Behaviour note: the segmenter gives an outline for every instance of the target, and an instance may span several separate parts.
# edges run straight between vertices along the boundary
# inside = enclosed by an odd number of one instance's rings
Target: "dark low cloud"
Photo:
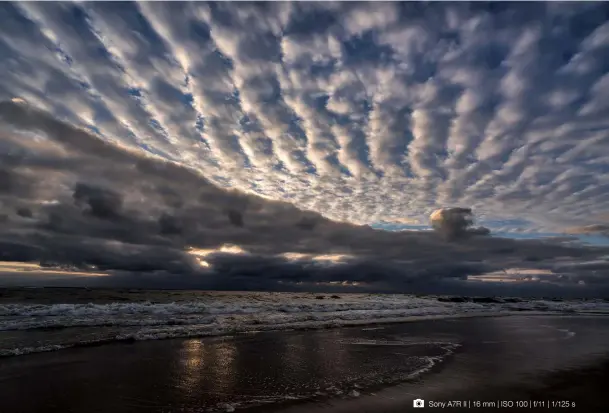
[[[227,215],[229,220],[231,224],[237,227],[243,227],[244,225],[243,216],[241,212],[231,209],[227,211]]]
[[[33,217],[33,213],[32,212],[29,208],[25,207],[21,207],[16,210],[17,215],[18,215],[24,218],[31,218]]]
[[[609,249],[589,248],[554,241],[514,240],[491,237],[451,237],[455,242],[447,242],[432,232],[391,232],[329,220],[314,212],[301,210],[293,205],[215,186],[204,176],[183,166],[116,146],[83,130],[57,120],[48,114],[22,104],[0,102],[0,135],[3,145],[21,156],[2,167],[3,175],[11,179],[0,194],[0,214],[7,217],[0,238],[0,261],[40,262],[45,267],[107,272],[111,276],[86,279],[93,285],[138,285],[144,287],[247,289],[337,289],[387,291],[460,291],[469,285],[466,276],[526,264],[541,269],[554,269],[557,257],[570,257],[571,267],[558,269],[570,274],[582,274],[591,280],[606,273],[606,267],[585,267],[609,253]],[[444,220],[441,227],[459,235],[472,231],[468,219],[471,210],[462,209],[457,215],[461,220]],[[206,253],[195,257],[192,251],[216,249],[226,244],[238,245],[245,253]],[[315,259],[321,255],[343,255],[341,259]],[[288,253],[298,253],[306,258],[290,259]],[[564,283],[572,284],[573,276]]]
[[[346,261],[330,262],[306,258],[302,259],[291,259],[281,256],[264,256],[245,254],[226,254],[220,253],[211,255],[204,260],[211,264],[212,271],[225,277],[237,276],[242,277],[254,277],[258,279],[279,280],[290,282],[329,283],[360,283],[366,285],[383,285],[403,286],[421,280],[428,282],[433,280],[446,278],[465,279],[468,275],[481,273],[494,269],[489,265],[474,262],[424,261],[412,262],[384,261],[371,257],[346,259]]]
[[[183,229],[181,224],[177,218],[165,212],[163,212],[158,221],[159,225],[160,233],[163,235],[178,235],[182,233]]]
[[[84,211],[98,218],[111,220],[120,219],[121,214],[120,210],[122,206],[122,199],[121,195],[109,189],[79,182],[75,185],[73,196],[76,205],[80,206],[85,204],[89,207]]]

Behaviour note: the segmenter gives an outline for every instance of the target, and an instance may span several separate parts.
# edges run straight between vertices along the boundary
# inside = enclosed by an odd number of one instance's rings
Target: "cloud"
[[[237,227],[242,227],[244,226],[243,215],[238,211],[232,209],[227,211],[228,218],[232,225],[236,226]]]
[[[16,133],[29,138],[10,142],[25,155],[5,170],[22,183],[4,193],[2,212],[6,211],[5,231],[1,237],[3,261],[39,262],[43,267],[61,269],[68,275],[51,280],[41,272],[39,281],[73,285],[81,282],[68,274],[74,270],[110,274],[102,280],[87,278],[89,285],[119,285],[176,288],[269,289],[321,289],[363,291],[460,292],[479,288],[467,281],[467,276],[499,270],[526,261],[536,268],[554,268],[557,257],[571,257],[571,266],[563,271],[574,275],[562,280],[568,286],[574,277],[591,282],[599,276],[583,264],[597,259],[609,250],[584,248],[555,241],[519,241],[497,238],[458,237],[458,242],[448,243],[425,231],[386,232],[369,227],[331,221],[316,212],[301,210],[290,204],[217,187],[200,174],[177,164],[104,142],[101,138],[69,125],[33,108],[6,102],[0,104],[0,122],[7,133]],[[457,208],[438,211],[442,227],[462,236],[473,230],[466,225],[471,209]],[[35,282],[36,276],[30,274],[25,283]],[[228,243],[239,247],[219,248]],[[34,146],[29,139],[40,138]],[[202,255],[192,251],[208,251]]]
[[[9,3],[3,6],[2,46],[12,64],[4,66],[1,88],[6,99],[21,99],[102,136],[106,140],[149,152],[199,170],[216,184],[253,192],[322,213],[325,217],[359,223],[401,220],[406,208],[411,219],[423,220],[441,204],[470,205],[490,216],[523,217],[541,228],[561,226],[564,221],[587,225],[586,199],[596,211],[606,207],[600,180],[605,139],[598,101],[602,98],[603,22],[595,18],[593,7],[512,6],[495,10],[452,5],[338,4],[334,5],[286,3],[272,5],[184,4],[170,8],[164,3],[125,3],[119,12],[114,6],[95,3],[65,6]],[[545,214],[544,200],[561,199],[552,214]],[[575,172],[551,184],[546,178],[568,170]],[[546,72],[558,73],[555,84],[546,80]],[[547,154],[566,165],[549,163]],[[580,114],[576,107],[590,107]],[[590,160],[587,152],[599,155]]]
[[[16,210],[17,215],[22,217],[25,218],[33,218],[33,214],[31,210],[29,208],[25,207],[21,207]]]
[[[473,214],[471,208],[462,208],[457,207],[453,208],[444,208],[434,211],[430,216],[430,220],[432,228],[448,240],[453,240],[465,237],[469,235],[489,235],[490,229],[483,227],[472,227],[473,223]]]
[[[41,233],[47,232],[76,241],[80,237],[178,249],[191,245],[210,247],[228,242],[242,244],[264,254],[284,250],[342,250],[375,257],[414,259],[401,243],[453,254],[457,245],[445,246],[431,234],[385,235],[357,225],[387,222],[423,222],[442,205],[470,206],[481,225],[504,220],[506,230],[553,232],[603,223],[595,218],[609,210],[607,106],[607,27],[600,4],[512,4],[499,8],[461,4],[283,3],[270,4],[220,3],[124,3],[120,8],[104,3],[3,3],[0,10],[0,93],[4,113],[0,133],[0,213],[14,240],[46,250]],[[478,259],[494,249],[521,248],[489,240]]]
[[[84,212],[101,219],[120,219],[122,203],[122,199],[120,194],[106,188],[99,187],[80,182],[75,185],[73,196],[76,205],[79,206],[86,203],[87,207]]]
[[[609,224],[593,224],[591,225],[569,228],[564,232],[571,234],[598,234],[605,235],[609,236]]]

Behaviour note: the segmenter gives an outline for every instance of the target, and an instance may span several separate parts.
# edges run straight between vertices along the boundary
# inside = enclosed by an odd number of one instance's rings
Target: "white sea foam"
[[[39,353],[43,352],[54,351],[70,347],[72,346],[58,345],[46,345],[48,346],[28,347],[24,347],[9,349],[0,349],[0,356],[11,356],[24,355],[34,353]]]
[[[402,341],[407,345],[422,345],[439,347],[443,352],[435,356],[405,356],[415,362],[402,372],[394,372],[389,376],[380,377],[376,376],[360,376],[354,380],[347,380],[343,382],[331,382],[327,386],[299,394],[283,394],[275,396],[255,397],[248,396],[244,399],[231,405],[237,407],[244,408],[286,401],[305,400],[314,398],[339,397],[344,399],[360,397],[364,393],[375,395],[364,390],[373,386],[386,385],[415,379],[427,372],[437,365],[446,361],[461,344],[450,342],[416,342]],[[207,409],[206,413],[218,413],[226,411],[224,403]]]
[[[510,314],[515,312],[609,314],[609,303],[602,301],[557,301],[535,300],[516,302],[454,302],[400,295],[347,295],[339,299],[320,300],[311,295],[269,294],[254,296],[244,295],[207,297],[203,300],[165,303],[139,302],[134,303],[78,304],[0,304],[0,331],[70,328],[84,327],[97,328],[109,327],[118,330],[110,335],[88,336],[86,344],[116,340],[147,340],[169,338],[220,335],[258,331],[322,328],[386,323],[420,319]],[[0,355],[19,355],[33,352],[54,350],[84,343],[71,338],[69,342],[53,343],[44,346],[10,347],[0,345]]]

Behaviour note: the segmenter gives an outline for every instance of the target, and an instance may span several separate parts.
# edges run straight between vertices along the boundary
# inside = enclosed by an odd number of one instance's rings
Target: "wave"
[[[134,341],[186,337],[199,337],[278,330],[312,329],[359,325],[372,325],[422,319],[506,315],[523,312],[546,314],[609,314],[609,303],[602,301],[553,301],[539,300],[485,303],[475,302],[446,302],[435,299],[404,296],[381,296],[373,295],[349,297],[336,301],[323,301],[310,297],[297,297],[275,294],[263,298],[243,296],[221,297],[200,301],[161,303],[146,302],[132,303],[86,304],[0,304],[0,334],[13,331],[32,332],[37,331],[44,335],[44,330],[71,330],[69,334],[55,334],[46,336],[42,343],[38,341],[24,345],[11,341],[0,340],[0,356],[20,355],[85,345],[103,344],[108,342]],[[87,327],[87,334],[79,335],[78,331]]]
[[[406,356],[408,362],[402,371],[394,371],[385,375],[380,375],[376,372],[369,376],[361,376],[343,381],[330,383],[326,386],[312,391],[301,393],[290,393],[272,396],[258,397],[249,395],[240,400],[229,403],[219,403],[215,406],[205,408],[205,413],[232,412],[237,408],[241,409],[286,401],[307,400],[317,399],[321,401],[328,397],[353,398],[360,397],[362,393],[371,389],[418,379],[421,376],[440,364],[446,362],[449,358],[462,345],[452,342],[437,342],[425,341],[415,342],[403,340],[403,345],[419,345],[428,347],[433,346],[442,350],[439,355],[431,356]]]
[[[453,314],[457,308],[460,312],[485,310],[485,305],[473,303],[442,303],[432,299],[413,298],[391,299],[382,298],[376,299],[365,298],[346,300],[342,302],[320,302],[314,299],[306,298],[291,300],[287,297],[272,297],[254,302],[248,302],[241,297],[210,300],[206,302],[195,301],[176,303],[153,303],[149,302],[135,303],[85,304],[8,304],[0,305],[0,330],[22,330],[44,328],[80,326],[143,326],[166,325],[191,325],[208,324],[232,317],[261,324],[301,321],[352,320],[371,318],[378,318]]]

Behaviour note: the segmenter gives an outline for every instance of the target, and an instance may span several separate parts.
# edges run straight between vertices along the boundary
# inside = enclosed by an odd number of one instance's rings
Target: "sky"
[[[452,283],[477,273],[524,265],[560,273],[560,284],[586,285],[601,282],[609,269],[609,116],[609,6],[603,3],[483,3],[282,2],[248,3],[7,2],[0,4],[0,130],[0,259],[9,262],[41,262],[48,267],[109,273],[103,280],[134,280],[143,285],[181,285],[224,288],[302,288],[352,282],[389,291],[419,288],[448,277]],[[491,230],[491,235],[447,242],[428,230],[431,211],[447,207],[471,207],[477,223]],[[238,245],[242,252],[216,250],[224,244]],[[20,283],[26,276],[10,274],[10,281]],[[288,253],[306,254],[306,258],[285,258]],[[315,259],[328,254],[352,258]],[[140,275],[154,273],[154,282]]]

